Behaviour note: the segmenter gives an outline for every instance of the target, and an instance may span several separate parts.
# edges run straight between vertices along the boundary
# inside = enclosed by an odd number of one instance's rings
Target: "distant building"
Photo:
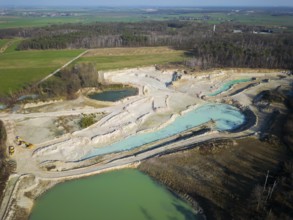
[[[236,29],[232,31],[234,32],[232,33],[242,33],[243,31],[238,29]]]
[[[272,34],[273,32],[273,31],[269,29],[267,30],[254,31],[251,33],[256,34]]]
[[[266,30],[262,30],[258,33],[263,34],[271,34],[274,32],[272,30],[268,29]]]

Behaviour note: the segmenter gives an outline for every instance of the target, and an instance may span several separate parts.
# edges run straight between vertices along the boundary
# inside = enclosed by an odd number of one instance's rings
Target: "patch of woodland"
[[[7,134],[5,126],[3,121],[1,119],[0,121],[0,204],[1,204],[3,197],[3,193],[8,179],[10,174],[14,171],[16,165],[14,161],[10,160],[9,159],[7,153],[7,148],[6,144],[7,138]]]

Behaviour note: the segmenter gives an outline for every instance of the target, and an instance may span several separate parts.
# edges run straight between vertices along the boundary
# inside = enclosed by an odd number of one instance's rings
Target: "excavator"
[[[34,147],[35,146],[31,143],[29,143],[23,140],[18,136],[16,136],[16,141],[17,145],[22,146],[26,147],[24,148],[29,148],[29,149]]]

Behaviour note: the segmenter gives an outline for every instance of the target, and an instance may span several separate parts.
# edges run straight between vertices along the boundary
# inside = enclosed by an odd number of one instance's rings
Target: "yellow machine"
[[[18,136],[16,136],[16,141],[17,145],[21,145],[23,142],[23,140]]]
[[[14,154],[15,150],[16,149],[12,146],[9,146],[8,151],[9,149],[9,155],[12,156]]]
[[[25,143],[27,149],[28,147],[30,149],[34,147],[34,145],[30,143]]]
[[[17,145],[22,146],[22,145],[26,148],[32,148],[35,146],[31,143],[29,143],[23,140],[18,136],[16,136],[16,143]]]

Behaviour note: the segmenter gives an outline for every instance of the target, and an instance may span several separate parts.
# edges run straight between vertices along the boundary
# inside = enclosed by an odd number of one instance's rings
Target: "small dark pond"
[[[113,102],[118,101],[125,98],[130,96],[134,96],[138,94],[138,89],[136,88],[128,87],[126,88],[114,89],[96,93],[93,93],[87,96],[92,99],[94,99],[100,101],[106,101]]]

